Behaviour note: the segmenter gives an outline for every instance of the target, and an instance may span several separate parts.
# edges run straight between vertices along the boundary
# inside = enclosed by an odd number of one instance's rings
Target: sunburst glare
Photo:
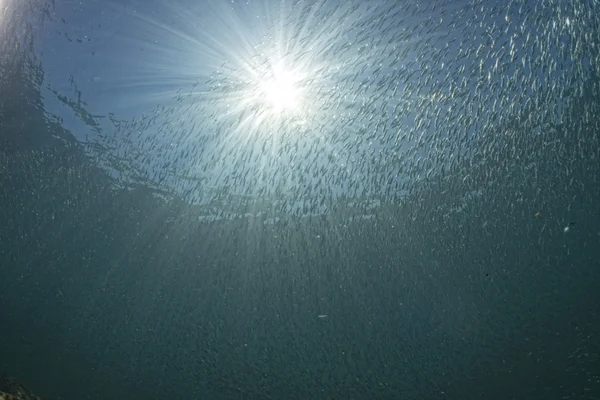
[[[381,54],[387,47],[358,45],[363,34],[364,24],[374,17],[377,8],[370,8],[369,3],[334,3],[323,0],[305,2],[264,1],[255,2],[213,2],[209,8],[197,4],[191,7],[166,5],[154,15],[140,15],[136,31],[145,33],[134,38],[134,44],[153,51],[137,68],[138,74],[124,83],[132,89],[153,83],[146,96],[122,100],[131,105],[158,99],[163,104],[172,94],[175,105],[169,115],[158,112],[159,118],[164,115],[177,121],[174,127],[166,126],[159,132],[166,145],[186,155],[190,149],[199,149],[193,156],[177,158],[178,169],[188,168],[190,181],[202,180],[206,186],[221,187],[247,195],[284,192],[298,185],[305,185],[307,169],[300,169],[302,165],[321,165],[339,169],[357,181],[350,189],[359,192],[363,186],[362,175],[350,173],[356,155],[349,144],[363,140],[366,131],[374,137],[383,126],[367,129],[376,114],[389,116],[402,110],[393,103],[407,100],[394,92],[388,102],[384,82],[398,58],[397,53]],[[175,28],[163,19],[162,15],[176,15],[181,23]],[[376,140],[369,140],[368,148],[381,146]],[[275,171],[267,182],[268,171]],[[186,134],[176,135],[174,128]],[[373,71],[380,75],[376,82]]]
[[[280,61],[273,66],[270,75],[265,80],[260,83],[260,89],[265,96],[269,104],[275,112],[292,112],[296,110],[302,100],[302,94],[301,90],[298,86],[300,79],[300,74],[287,68],[283,61]]]

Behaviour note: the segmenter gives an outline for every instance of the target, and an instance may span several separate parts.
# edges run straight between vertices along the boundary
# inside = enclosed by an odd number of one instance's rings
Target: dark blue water
[[[301,160],[290,161],[293,137],[286,127],[279,161],[262,170],[268,179],[254,181],[260,194],[242,195],[240,179],[249,182],[256,170],[248,166],[246,175],[224,168],[213,180],[173,184],[175,177],[194,173],[190,155],[166,148],[148,125],[125,121],[130,128],[108,132],[102,124],[110,115],[101,116],[73,92],[69,95],[52,86],[50,69],[36,47],[15,50],[14,42],[41,43],[50,33],[36,28],[47,15],[58,22],[63,4],[45,3],[49,13],[23,12],[32,22],[12,16],[1,34],[5,53],[0,74],[0,369],[45,399],[157,399],[600,399],[600,119],[600,96],[595,53],[580,53],[576,45],[597,50],[589,36],[565,39],[531,10],[528,20],[538,22],[549,44],[567,41],[569,48],[543,57],[570,56],[568,69],[538,66],[519,79],[509,71],[487,93],[474,81],[446,103],[413,103],[411,130],[426,132],[427,143],[402,135],[408,153],[397,155],[390,126],[375,135],[383,149],[367,150],[352,135],[367,135],[381,114],[362,131],[350,125],[327,143],[357,157],[339,170],[308,151]],[[544,92],[532,92],[529,103],[506,95],[523,92],[510,83],[510,77],[535,86],[554,75],[562,79]],[[161,158],[144,172],[136,170],[143,155],[121,149],[143,148],[141,132],[150,132],[147,141]],[[72,112],[82,132],[51,110],[50,100],[42,94],[48,87]],[[594,2],[576,2],[580,20],[597,29]],[[250,158],[241,144],[218,156],[235,167]],[[159,185],[148,172],[167,162],[180,168]],[[336,6],[329,3],[311,17],[327,19]],[[200,145],[190,148],[201,161],[212,155]],[[304,181],[281,174],[281,168],[301,171]],[[164,129],[178,138],[178,122],[188,112]],[[458,86],[464,70],[457,64],[452,81]],[[479,66],[477,56],[461,44],[468,60]],[[509,107],[487,106],[503,95]],[[83,141],[84,132],[99,134],[95,141]],[[566,3],[551,2],[565,13],[572,11]],[[366,102],[361,108],[382,110],[380,104]],[[505,14],[483,13],[489,23]],[[65,69],[77,69],[78,62],[64,60]],[[211,202],[193,202],[204,194],[211,193]],[[222,151],[222,143],[215,139],[211,152]],[[363,189],[350,190],[353,181],[363,182]],[[422,11],[439,17],[439,8]],[[444,56],[464,59],[454,51]],[[521,52],[528,48],[521,36]]]

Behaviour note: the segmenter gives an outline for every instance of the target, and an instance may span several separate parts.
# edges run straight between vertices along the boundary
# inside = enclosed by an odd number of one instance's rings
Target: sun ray
[[[301,101],[301,91],[297,86],[300,77],[292,71],[286,68],[284,63],[280,61],[272,67],[268,78],[260,83],[260,89],[265,96],[270,105],[275,112],[294,111]]]

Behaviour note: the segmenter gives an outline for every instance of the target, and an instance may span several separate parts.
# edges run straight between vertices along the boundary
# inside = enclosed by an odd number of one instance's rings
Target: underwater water
[[[499,1],[269,1],[90,1],[0,0],[0,371],[16,379],[42,398],[63,399],[157,398],[238,399],[600,399],[600,165],[600,3],[591,0]]]

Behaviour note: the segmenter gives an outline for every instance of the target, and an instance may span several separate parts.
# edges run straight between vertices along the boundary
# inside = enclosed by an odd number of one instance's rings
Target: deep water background
[[[43,397],[59,399],[158,399],[596,399],[600,397],[600,103],[597,79],[588,81],[589,90],[568,103],[562,123],[540,127],[520,115],[472,141],[473,153],[405,195],[376,198],[378,206],[370,210],[345,197],[327,198],[328,213],[311,215],[253,215],[210,221],[200,218],[207,210],[172,196],[157,196],[155,190],[143,185],[125,187],[104,171],[51,115],[45,115],[39,90],[42,67],[30,62],[4,68],[1,81],[0,216],[0,368]]]
[[[420,203],[409,199],[382,205],[369,220],[351,220],[355,216],[340,203],[338,212],[327,216],[285,219],[274,225],[257,218],[199,223],[191,206],[156,200],[142,189],[125,193],[111,190],[105,177],[69,148],[29,154],[2,154],[1,293],[3,330],[0,346],[3,368],[51,396],[62,398],[111,398],[126,392],[139,399],[163,396],[209,398],[447,398],[555,398],[559,395],[598,393],[598,198],[597,166],[576,160],[571,164],[578,184],[564,187],[560,170],[544,170],[540,191],[526,190],[527,182],[506,178],[502,192],[520,194],[518,200],[501,202],[483,193],[459,213],[443,214],[458,195],[442,189],[452,187],[452,178],[419,194]],[[567,235],[556,220],[576,222]],[[543,215],[534,217],[541,202]]]

